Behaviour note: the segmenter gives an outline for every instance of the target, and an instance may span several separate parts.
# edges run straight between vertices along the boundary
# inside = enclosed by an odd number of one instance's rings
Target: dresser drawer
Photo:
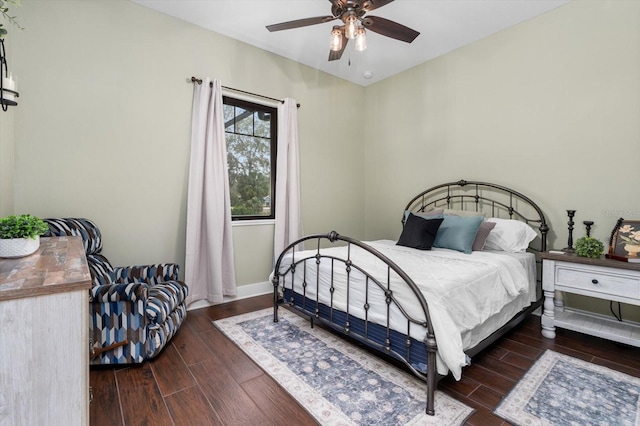
[[[640,299],[640,277],[635,274],[628,274],[623,271],[610,269],[571,264],[556,264],[555,285],[584,291],[631,298],[636,299]]]

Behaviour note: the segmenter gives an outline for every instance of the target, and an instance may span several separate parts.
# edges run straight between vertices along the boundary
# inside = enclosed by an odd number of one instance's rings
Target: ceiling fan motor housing
[[[368,10],[372,4],[370,0],[361,1],[355,0],[333,0],[332,13],[334,17],[339,18],[344,22],[346,22],[347,17],[354,15],[358,18],[361,18]]]

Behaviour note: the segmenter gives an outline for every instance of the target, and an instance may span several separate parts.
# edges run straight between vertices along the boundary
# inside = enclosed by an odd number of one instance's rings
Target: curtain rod
[[[222,88],[240,93],[247,94],[252,96],[256,96],[262,98],[274,101],[281,103],[284,103],[284,100],[274,98],[246,91],[225,86],[222,86]],[[202,84],[203,80],[193,76],[192,75],[191,80],[192,83],[196,83],[200,85]],[[296,105],[299,109],[301,105],[298,102]],[[213,83],[211,81],[208,86],[212,87]]]

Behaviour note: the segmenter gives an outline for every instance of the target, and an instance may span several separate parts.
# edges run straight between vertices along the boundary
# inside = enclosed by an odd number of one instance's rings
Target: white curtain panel
[[[189,294],[186,304],[205,299],[213,303],[222,301],[224,296],[236,296],[236,284],[234,268],[230,202],[221,82],[215,79],[210,86],[210,80],[206,79],[202,84],[194,84],[192,120],[192,132],[187,209],[185,276],[185,281],[189,287]]]
[[[284,248],[302,236],[302,227],[300,201],[300,177],[299,164],[297,106],[295,100],[288,98],[278,105],[278,138],[276,176],[274,251],[274,263]]]

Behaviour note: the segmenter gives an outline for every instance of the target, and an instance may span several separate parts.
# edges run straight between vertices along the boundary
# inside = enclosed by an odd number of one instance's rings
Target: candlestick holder
[[[590,234],[591,228],[594,223],[593,221],[583,221],[584,226],[585,224],[586,230],[586,236],[589,237],[590,237]]]
[[[564,248],[563,251],[572,253],[576,250],[573,247],[573,225],[575,224],[573,220],[574,216],[575,216],[576,210],[567,210],[567,214],[569,219],[568,224],[568,243],[567,247]]]
[[[9,106],[13,106],[17,105],[16,99],[19,95],[16,90],[15,82],[12,75],[8,73],[7,65],[4,42],[4,39],[0,38],[0,105],[3,111],[7,111]]]

